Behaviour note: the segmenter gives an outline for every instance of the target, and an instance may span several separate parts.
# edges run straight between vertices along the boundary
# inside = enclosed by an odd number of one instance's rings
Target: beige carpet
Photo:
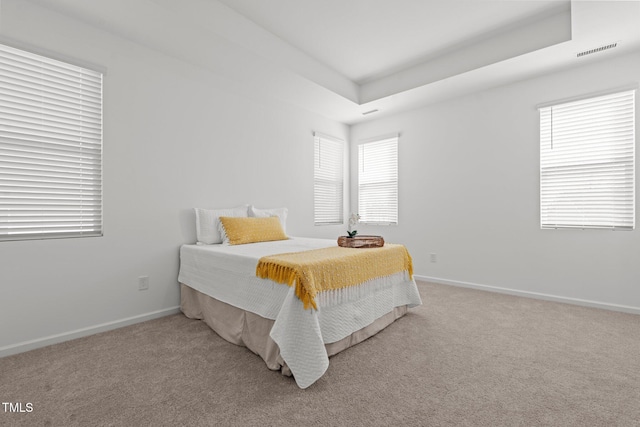
[[[292,379],[268,370],[260,358],[244,348],[226,343],[203,323],[176,315],[0,359],[0,401],[33,403],[32,413],[6,413],[0,405],[0,426],[218,426],[640,426],[640,316],[606,311],[433,284],[418,283],[424,304],[374,337],[332,358],[327,374],[305,391],[298,388]]]

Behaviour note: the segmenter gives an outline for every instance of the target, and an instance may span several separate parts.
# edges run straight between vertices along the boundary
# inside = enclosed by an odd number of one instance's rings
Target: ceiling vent
[[[583,56],[588,55],[606,50],[614,48],[617,46],[617,43],[614,43],[606,45],[600,47],[581,52],[577,53],[577,55],[576,55],[578,58]]]

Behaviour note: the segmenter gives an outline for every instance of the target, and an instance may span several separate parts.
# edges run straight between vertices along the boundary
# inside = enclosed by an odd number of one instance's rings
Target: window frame
[[[546,104],[538,107],[540,114],[540,229],[588,229],[635,230],[635,148],[636,144],[635,127],[636,120],[635,109],[636,87],[620,89]]]
[[[0,40],[0,66],[4,70],[0,84],[0,91],[3,95],[0,107],[0,242],[12,241],[103,236],[103,121],[104,99],[103,93],[105,70],[65,58],[39,50]]]
[[[358,212],[361,224],[370,225],[398,225],[399,217],[399,134],[394,134],[361,141],[358,145],[357,175],[358,181],[357,187],[358,195]],[[385,179],[376,181],[374,177],[365,175],[366,169],[367,157],[370,157],[377,168],[387,168],[382,172],[390,175]],[[370,207],[384,195],[379,192],[385,193],[392,207],[374,208]],[[372,186],[378,186],[377,196],[371,196],[363,197],[363,189]],[[384,160],[385,151],[392,151],[392,156],[388,161]],[[366,152],[367,148],[374,151],[368,156]],[[374,192],[369,189],[370,193]]]
[[[333,225],[344,225],[345,163],[345,140],[320,133],[314,131],[314,226]],[[323,162],[323,155],[327,155],[327,162]],[[323,169],[323,163],[328,167]]]

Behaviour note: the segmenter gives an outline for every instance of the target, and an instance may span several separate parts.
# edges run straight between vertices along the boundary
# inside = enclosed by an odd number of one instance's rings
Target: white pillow
[[[286,221],[288,213],[288,209],[286,207],[280,208],[264,209],[260,209],[256,208],[252,205],[250,205],[248,211],[250,217],[263,217],[278,216],[285,234],[286,232]]]
[[[219,216],[238,217],[248,217],[248,204],[234,208],[209,210],[209,209],[194,208],[196,216],[197,245],[214,244],[218,244],[223,242],[223,238],[219,231]]]

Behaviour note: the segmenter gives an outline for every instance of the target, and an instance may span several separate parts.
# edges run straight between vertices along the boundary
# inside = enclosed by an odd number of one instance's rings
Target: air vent
[[[577,53],[578,58],[583,56],[588,55],[606,50],[614,48],[617,46],[617,43],[614,43],[606,45],[600,47],[581,52]]]
[[[367,115],[375,113],[379,111],[378,109],[372,109],[374,110],[367,111],[362,113],[362,115]]]

